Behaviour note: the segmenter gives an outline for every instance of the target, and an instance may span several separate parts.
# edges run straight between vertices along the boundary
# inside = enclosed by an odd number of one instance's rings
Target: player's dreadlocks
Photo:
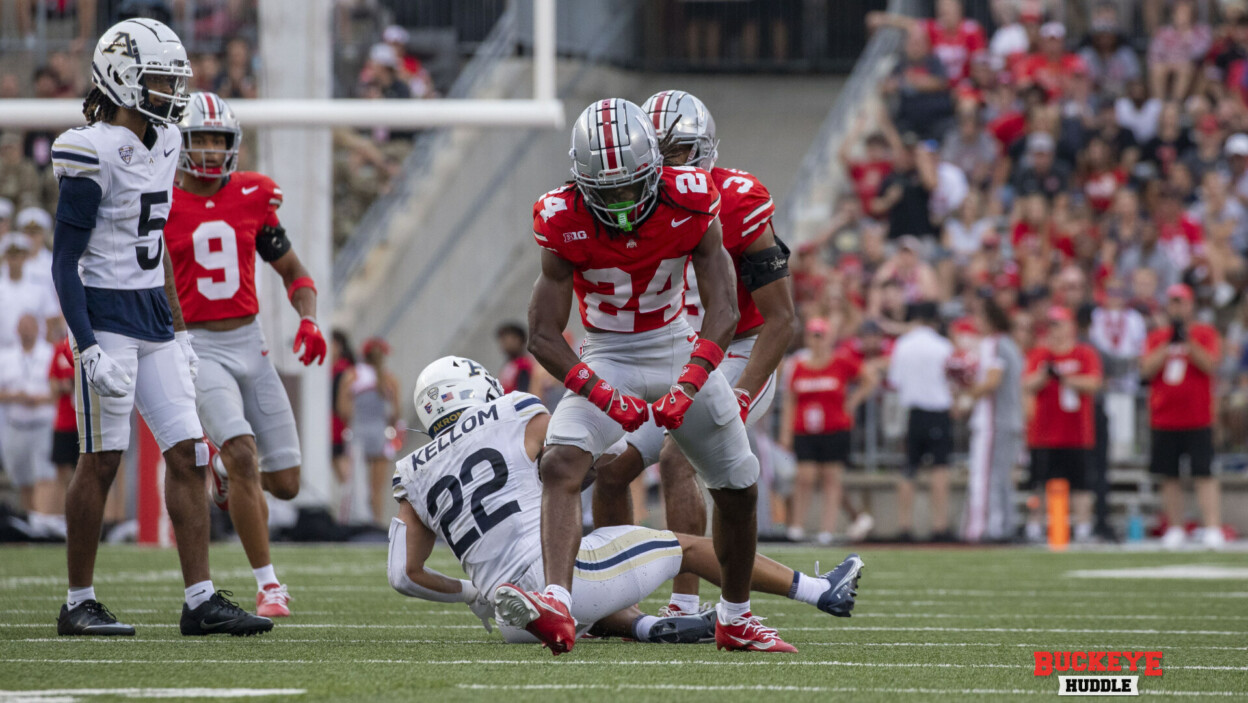
[[[673,132],[670,132],[659,141],[660,154],[663,160],[663,165],[668,166],[679,166],[686,165],[687,162],[678,160],[679,157],[686,156],[683,148],[685,145],[678,143]]]
[[[88,125],[100,122],[108,122],[116,115],[117,107],[98,87],[93,87],[84,100],[82,111]]]

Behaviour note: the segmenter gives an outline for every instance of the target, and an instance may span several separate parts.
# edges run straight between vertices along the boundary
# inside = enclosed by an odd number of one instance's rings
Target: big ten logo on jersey
[[[686,166],[677,166],[675,167],[668,167],[673,170],[680,171],[675,180],[678,191],[682,193],[702,193],[704,194],[708,192],[706,173],[694,167]]]
[[[588,236],[587,231],[581,230],[582,231],[568,232],[563,233],[563,241],[566,243],[577,241],[586,240]]]

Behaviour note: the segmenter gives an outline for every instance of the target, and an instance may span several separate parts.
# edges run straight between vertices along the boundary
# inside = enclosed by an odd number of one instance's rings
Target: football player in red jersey
[[[768,651],[796,651],[750,613],[749,589],[756,544],[757,459],[751,454],[731,386],[721,373],[713,373],[722,360],[739,318],[731,259],[723,247],[719,193],[708,172],[689,166],[664,168],[653,126],[642,108],[624,99],[603,99],[588,106],[574,124],[571,153],[573,182],[541,196],[533,207],[534,236],[541,249],[542,269],[530,302],[531,351],[541,364],[570,390],[551,418],[540,466],[543,493],[541,530],[546,590],[532,594],[507,583],[495,591],[496,610],[513,625],[527,628],[557,655],[573,648],[576,624],[569,614],[570,593],[581,533],[580,490],[593,462],[628,432],[640,428],[651,412],[691,459],[716,501],[715,542],[723,579],[716,638],[719,647]],[[683,316],[683,271],[691,255],[706,305],[700,339]],[[563,338],[574,292],[587,332],[580,359]]]
[[[282,278],[292,306],[302,319],[293,348],[304,364],[323,363],[327,347],[315,319],[317,289],[294,251],[275,213],[282,201],[281,189],[263,174],[236,171],[241,130],[229,106],[213,93],[192,94],[181,127],[184,141],[171,212],[165,227],[166,242],[175,270],[178,292],[187,326],[194,331],[192,344],[201,361],[196,386],[196,405],[207,436],[220,450],[212,461],[214,501],[229,512],[258,582],[257,612],[269,617],[289,615],[287,588],[277,580],[270,556],[268,538],[268,510],[262,489],[281,499],[290,500],[299,492],[301,455],[293,412],[278,374],[268,358],[268,348],[256,317],[258,306],[255,283],[255,255],[272,265]]]
[[[692,166],[706,170],[721,195],[720,219],[724,245],[737,269],[736,296],[741,317],[720,370],[734,387],[742,420],[748,425],[766,413],[775,393],[774,373],[792,340],[795,315],[787,262],[789,249],[777,238],[771,224],[775,208],[767,188],[749,172],[714,166],[718,155],[714,119],[701,101],[687,92],[668,90],[651,96],[643,107],[660,140],[665,165]],[[694,468],[673,441],[665,441],[665,430],[652,422],[625,437],[627,447],[612,462],[598,466],[594,495],[595,526],[633,524],[629,485],[645,467],[658,461],[669,529],[690,534],[705,534],[707,518],[703,496],[694,476]],[[672,599],[660,612],[678,616],[699,611],[698,576],[684,573],[674,580]],[[696,331],[701,324],[702,303],[695,272],[686,267],[685,316]]]

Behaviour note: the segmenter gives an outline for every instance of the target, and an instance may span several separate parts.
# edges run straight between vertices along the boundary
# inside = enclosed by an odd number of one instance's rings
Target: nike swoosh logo
[[[174,147],[174,148],[164,152],[164,156],[167,157],[177,150],[178,147]]]
[[[269,350],[265,349],[266,350],[262,350],[262,356],[266,356],[269,354]]]
[[[697,335],[696,333],[687,337],[687,341],[691,343],[695,341],[697,339]]]
[[[749,357],[744,355],[739,355],[729,352],[726,357],[733,359],[746,359]]]
[[[742,646],[748,646],[752,645],[758,649],[767,650],[774,646],[775,640],[763,642],[764,641],[747,640],[734,636],[729,636]]]
[[[679,226],[692,219],[692,216],[689,216],[683,219],[679,220],[673,219],[670,224],[674,228]]]
[[[221,628],[223,626],[230,624],[231,621],[223,621],[212,623],[204,622],[200,624],[201,629],[208,630],[213,630]]]
[[[253,186],[249,188],[245,187],[241,189],[242,195],[248,195],[258,189],[258,186]]]

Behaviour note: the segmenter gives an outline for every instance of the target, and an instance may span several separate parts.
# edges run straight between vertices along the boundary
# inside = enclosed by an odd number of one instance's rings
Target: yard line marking
[[[515,685],[457,684],[459,689],[487,691],[599,690],[614,691],[637,690],[670,690],[720,692],[741,691],[774,692],[809,692],[874,693],[936,695],[1054,695],[1048,690],[1014,689],[952,689],[928,688],[840,687],[795,686],[773,685],[703,685],[681,684],[525,684]],[[1206,691],[1150,690],[1142,691],[1143,695],[1182,697],[1238,697],[1244,694],[1239,691]]]
[[[784,627],[783,631],[796,631],[827,632],[834,627],[843,631],[864,632],[978,632],[1064,634],[1122,634],[1230,636],[1243,637],[1246,631],[1143,629],[1046,628],[970,627],[950,627],[856,626],[838,624],[821,627]],[[428,624],[352,624],[330,623],[281,623],[277,629],[322,629],[327,628],[350,629],[428,629]],[[52,628],[51,623],[0,623],[0,627],[15,628]],[[130,623],[138,627],[163,628],[179,627],[172,623]],[[439,625],[438,629],[480,629],[481,625]]]
[[[1091,591],[1073,590],[1064,592],[1056,591],[1023,590],[949,589],[931,588],[921,589],[872,588],[866,593],[884,595],[908,595],[913,594],[928,595],[981,597],[1008,596],[1031,597],[1041,596],[1048,597],[1100,597],[1120,599],[1129,598],[1156,598],[1157,592],[1108,591]],[[1238,591],[1213,591],[1200,593],[1192,592],[1185,592],[1186,596],[1197,597],[1234,598],[1248,598],[1248,592]]]
[[[249,644],[317,643],[322,644],[496,644],[502,640],[496,639],[463,640],[459,639],[385,639],[379,638],[339,640],[327,640],[320,638],[284,638],[268,637],[250,639]],[[1028,649],[1040,649],[1053,646],[1052,644],[1025,644],[990,642],[874,642],[835,641],[831,642],[799,642],[806,646],[889,647],[1008,647]],[[139,643],[150,644],[154,641],[140,638],[32,637],[15,639],[9,641],[32,643],[54,643],[72,645]],[[1195,645],[1187,646],[1166,645],[1165,650],[1248,651],[1248,647]],[[1153,643],[1148,645],[1103,644],[1079,646],[1085,649],[1126,650],[1143,650],[1157,646]],[[177,643],[189,646],[208,646],[215,641],[210,638],[163,640],[162,643]]]
[[[116,696],[128,698],[237,698],[302,695],[306,693],[306,689],[199,688],[100,688],[92,689],[4,690],[0,690],[0,702],[9,701],[39,701],[47,699],[63,701],[68,697],[72,701],[74,696]]]
[[[157,570],[129,571],[114,572],[108,575],[108,583],[158,583],[167,581],[172,584],[182,583],[182,572],[176,569],[159,569]],[[361,574],[358,565],[342,564],[333,566],[313,565],[292,565],[283,567],[283,574],[304,574],[320,576],[355,576]],[[0,589],[13,589],[34,586],[65,586],[65,575],[55,576],[34,576],[8,577],[0,579]],[[213,575],[217,581],[255,577],[251,570],[238,568],[214,570]]]
[[[232,660],[185,659],[181,660],[149,659],[0,659],[0,662],[15,663],[78,664],[309,664],[315,665],[336,664],[406,664],[460,666],[464,665],[487,666],[495,665],[520,666],[546,665],[551,666],[723,666],[740,667],[763,666],[837,666],[875,668],[941,668],[962,669],[966,668],[1013,669],[1025,670],[1029,667],[1025,664],[894,663],[830,661],[799,661],[665,660],[526,660],[482,659],[433,660],[407,659],[368,659],[276,660],[272,659]]]
[[[1103,579],[1206,580],[1248,579],[1248,567],[1235,567],[1197,564],[1182,565],[1074,570],[1066,572],[1065,576],[1069,578]]]

